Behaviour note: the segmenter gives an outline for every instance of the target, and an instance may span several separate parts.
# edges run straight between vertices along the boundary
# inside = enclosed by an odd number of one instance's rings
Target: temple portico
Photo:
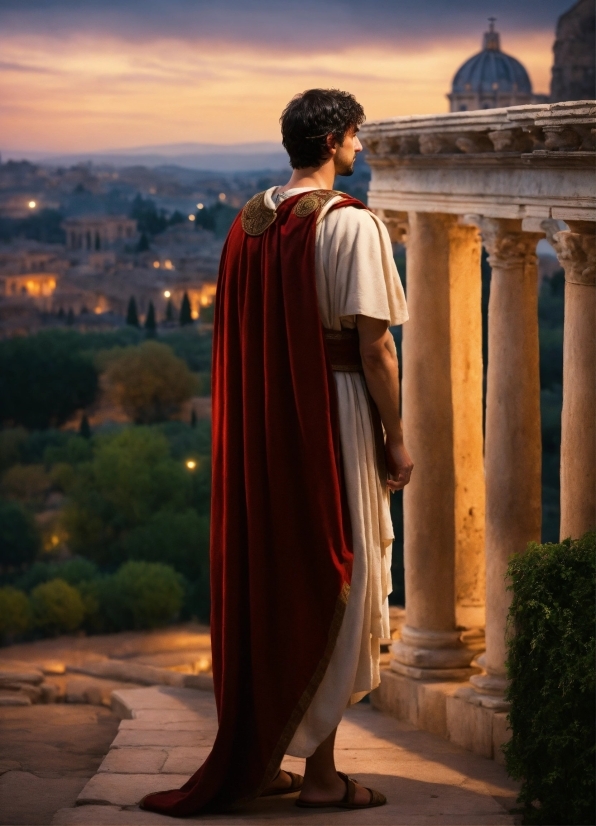
[[[505,736],[506,622],[510,599],[505,579],[508,560],[541,535],[541,447],[536,244],[546,236],[552,244],[565,271],[564,371],[561,460],[561,538],[579,536],[595,525],[595,327],[596,212],[593,127],[596,102],[586,101],[382,120],[365,125],[361,133],[372,171],[369,204],[386,223],[393,239],[407,244],[407,295],[411,319],[403,331],[403,418],[408,447],[416,467],[404,495],[406,622],[374,700],[377,705],[487,756],[496,756]],[[485,420],[483,428],[483,392],[480,246],[487,250],[492,271],[489,306]]]

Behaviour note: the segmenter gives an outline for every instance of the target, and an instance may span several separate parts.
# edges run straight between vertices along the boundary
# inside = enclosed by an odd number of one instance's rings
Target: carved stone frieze
[[[488,136],[496,152],[527,152],[531,151],[535,143],[529,133],[520,128],[515,128],[511,129],[505,129],[489,132]]]
[[[420,152],[424,155],[430,155],[448,153],[452,153],[457,151],[456,142],[456,135],[446,135],[431,133],[420,134],[419,140]]]
[[[480,153],[493,151],[493,146],[487,134],[482,132],[470,132],[457,137],[455,141],[456,147],[462,152],[467,154],[472,153]]]
[[[544,128],[546,149],[552,151],[573,151],[579,149],[582,143],[582,137],[575,128],[560,126],[545,126]]]

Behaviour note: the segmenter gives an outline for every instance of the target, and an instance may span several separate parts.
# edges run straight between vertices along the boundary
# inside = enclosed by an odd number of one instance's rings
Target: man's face
[[[334,156],[334,165],[336,175],[343,176],[351,176],[354,171],[354,166],[357,154],[363,149],[357,134],[358,128],[352,127],[347,131],[342,144],[335,144],[336,152]]]

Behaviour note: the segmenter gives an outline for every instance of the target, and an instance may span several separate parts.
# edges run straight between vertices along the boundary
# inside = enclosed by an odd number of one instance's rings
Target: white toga
[[[308,757],[339,723],[346,706],[359,700],[379,684],[380,641],[390,637],[387,597],[391,591],[391,552],[393,532],[389,509],[389,493],[381,487],[376,468],[375,449],[365,384],[362,373],[335,372],[339,406],[339,423],[344,472],[351,521],[354,562],[350,592],[344,617],[335,648],[325,675],[287,750],[293,756]],[[332,199],[322,209],[317,222],[315,262],[319,311],[324,328],[337,329],[355,326],[355,315],[362,315],[385,320],[391,325],[403,324],[408,317],[403,289],[395,266],[390,239],[385,225],[370,211],[347,206],[327,213],[337,199]],[[275,187],[266,192],[265,204],[275,209]],[[296,188],[282,193],[282,199],[312,188]]]

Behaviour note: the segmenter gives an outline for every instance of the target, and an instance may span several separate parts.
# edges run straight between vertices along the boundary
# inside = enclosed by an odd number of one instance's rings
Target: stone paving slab
[[[362,811],[300,809],[294,805],[296,795],[257,800],[232,814],[211,815],[185,819],[187,823],[228,826],[289,823],[331,826],[336,823],[358,826],[499,826],[516,822],[511,812],[518,789],[507,777],[503,768],[493,761],[478,757],[448,742],[374,710],[369,704],[360,704],[347,711],[338,731],[337,767],[387,795],[388,806]],[[138,802],[147,792],[180,787],[207,757],[217,727],[214,697],[203,695],[199,703],[193,690],[156,687],[118,692],[129,718],[121,721],[120,730],[97,774],[89,781],[79,795],[77,808],[60,810],[54,817],[53,826],[119,826],[124,823],[145,826],[174,825],[178,820],[138,810]],[[302,773],[305,761],[289,757],[282,763],[286,769]],[[172,714],[191,714],[192,720],[171,719]],[[149,712],[151,720],[141,718]]]
[[[152,774],[160,772],[170,752],[163,749],[133,748],[112,748],[108,753],[99,767],[97,772],[102,772],[126,774]]]

